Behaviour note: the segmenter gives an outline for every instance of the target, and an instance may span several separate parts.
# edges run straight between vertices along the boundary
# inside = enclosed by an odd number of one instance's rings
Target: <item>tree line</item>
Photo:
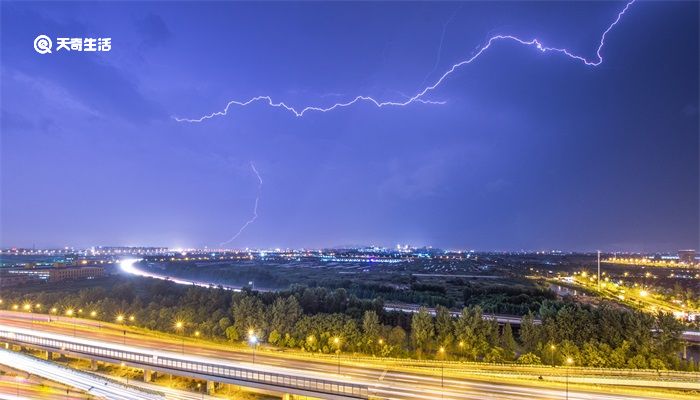
[[[121,322],[157,330],[187,335],[197,332],[202,336],[235,342],[247,341],[252,334],[261,342],[276,346],[325,353],[343,352],[383,356],[494,362],[516,362],[528,364],[561,364],[570,357],[577,366],[697,370],[696,361],[680,359],[682,325],[670,315],[661,313],[654,315],[621,309],[607,303],[595,308],[570,302],[544,300],[537,311],[526,314],[518,330],[508,324],[501,326],[494,320],[486,318],[479,305],[465,306],[455,318],[445,306],[436,306],[434,314],[424,307],[414,314],[384,311],[383,299],[360,299],[341,288],[333,290],[298,286],[279,292],[255,292],[246,290],[236,293],[224,290],[180,286],[169,282],[138,278],[107,278],[100,287],[91,286],[76,291],[70,284],[48,285],[35,291],[4,291],[3,296],[5,309],[12,304],[41,304],[44,311],[54,307],[61,313],[68,309],[81,310],[86,318],[95,310],[95,318],[114,322],[117,315],[127,316]],[[175,331],[175,321],[183,322],[184,330]]]

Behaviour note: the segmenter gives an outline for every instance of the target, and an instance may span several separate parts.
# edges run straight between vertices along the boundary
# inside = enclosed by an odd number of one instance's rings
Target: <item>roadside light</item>
[[[136,318],[132,315],[130,316],[129,317],[129,321],[133,322],[135,319]]]
[[[199,331],[195,331],[194,333],[195,337],[199,337],[200,336],[200,332]]]
[[[641,297],[646,297],[648,294],[649,293],[645,290],[641,290],[639,294],[640,294]]]
[[[464,342],[462,341],[461,340],[458,344],[458,345],[460,348],[464,347]]]
[[[552,344],[550,347],[550,350],[555,350],[556,348],[556,346]]]
[[[334,337],[333,341],[335,345],[338,345],[340,341],[341,340],[337,337]]]
[[[440,354],[444,354],[445,352],[445,348],[441,346],[439,349]]]
[[[566,360],[566,363],[569,365],[573,364],[573,359],[570,357],[569,356]]]
[[[382,344],[383,346],[384,340],[380,338],[378,342],[381,346]]]
[[[95,318],[97,314],[96,311],[94,311],[94,310],[90,312],[90,316],[94,318],[94,316]]]
[[[66,311],[66,315],[69,316],[73,316],[74,312],[73,309],[69,309],[67,310]]]
[[[175,328],[178,330],[182,329],[184,325],[183,322],[179,321],[178,320],[175,324]]]
[[[124,321],[124,316],[120,314],[121,315],[117,315],[116,320],[116,321],[121,323],[122,322]]]
[[[50,312],[55,314],[58,311],[56,307],[52,307],[54,308],[51,308]]]
[[[252,346],[253,345],[257,344],[258,340],[257,336],[253,335],[249,337],[249,342]]]
[[[19,305],[15,304],[14,303],[12,307],[14,309],[12,310],[17,310],[19,309]]]
[[[31,304],[24,304],[23,307],[24,310],[27,311],[31,309]]]
[[[250,337],[254,335],[255,334],[254,329],[253,330],[252,328],[248,330],[248,336]]]
[[[40,303],[36,303],[38,304],[35,304],[35,308],[40,309],[41,308],[41,304]]]

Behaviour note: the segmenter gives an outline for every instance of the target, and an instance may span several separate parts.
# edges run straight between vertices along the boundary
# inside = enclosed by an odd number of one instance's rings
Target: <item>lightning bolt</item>
[[[369,102],[379,108],[390,106],[406,106],[413,103],[434,104],[445,104],[445,101],[438,101],[422,100],[423,96],[439,87],[446,79],[458,69],[475,61],[495,43],[503,41],[511,41],[529,47],[533,47],[543,53],[555,53],[564,55],[576,61],[580,61],[587,66],[595,67],[600,65],[603,61],[602,51],[607,35],[620,21],[624,15],[636,0],[630,0],[602,34],[596,52],[596,58],[590,59],[572,52],[565,48],[559,48],[546,46],[537,39],[526,40],[512,35],[494,35],[470,57],[454,64],[433,84],[425,88],[413,96],[404,101],[379,101],[370,96],[357,96],[352,100],[342,103],[337,103],[327,107],[309,106],[299,109],[290,106],[283,102],[276,102],[269,96],[257,96],[245,101],[230,100],[224,109],[195,119],[172,117],[175,121],[180,122],[199,123],[218,116],[225,116],[233,105],[244,107],[256,102],[266,102],[270,107],[281,108],[293,113],[297,117],[301,117],[308,112],[328,112],[353,105],[359,102]]]
[[[258,217],[258,206],[261,194],[262,187],[263,181],[260,175],[252,161],[251,160],[250,165],[253,172],[257,178],[259,182],[257,190],[256,198],[254,203],[253,212],[253,217],[243,224],[235,235],[228,240],[221,243],[220,246],[224,246],[229,243],[233,242],[235,240],[244,232],[247,227],[255,221]]]

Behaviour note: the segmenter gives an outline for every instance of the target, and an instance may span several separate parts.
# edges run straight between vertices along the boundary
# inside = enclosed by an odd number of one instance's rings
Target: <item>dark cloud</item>
[[[141,45],[145,47],[155,47],[163,45],[170,41],[172,34],[162,17],[154,13],[150,13],[145,17],[136,21],[137,30],[143,37]]]

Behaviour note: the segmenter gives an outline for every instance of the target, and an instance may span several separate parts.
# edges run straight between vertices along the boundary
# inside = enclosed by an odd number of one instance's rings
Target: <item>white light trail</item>
[[[199,123],[218,116],[225,116],[233,105],[244,107],[257,102],[264,102],[271,107],[284,109],[292,113],[297,117],[302,117],[305,113],[314,111],[321,112],[327,112],[350,106],[361,101],[373,104],[379,108],[390,106],[405,106],[417,102],[427,104],[445,104],[445,101],[433,101],[421,99],[428,93],[436,89],[452,74],[461,67],[470,64],[476,60],[496,42],[505,41],[511,41],[529,47],[533,47],[543,53],[556,53],[564,55],[576,61],[580,61],[587,66],[595,67],[600,65],[603,61],[602,51],[607,35],[620,21],[622,17],[636,0],[630,0],[602,34],[596,52],[596,57],[591,59],[576,54],[565,48],[550,47],[545,45],[537,39],[524,39],[511,35],[497,35],[492,37],[470,57],[453,65],[433,84],[425,88],[405,101],[381,101],[369,96],[357,96],[352,100],[342,103],[337,103],[327,107],[313,106],[307,106],[299,110],[283,102],[275,102],[271,96],[265,95],[257,96],[244,101],[232,100],[227,103],[224,109],[198,118],[186,118],[172,117],[175,121],[180,122]]]
[[[262,189],[263,181],[255,166],[251,160],[250,165],[252,170],[256,176],[259,182],[256,196],[253,209],[253,214],[252,218],[242,225],[236,234],[228,240],[221,243],[220,244],[222,247],[232,242],[238,238],[250,224],[252,224],[258,217],[258,207]]]

